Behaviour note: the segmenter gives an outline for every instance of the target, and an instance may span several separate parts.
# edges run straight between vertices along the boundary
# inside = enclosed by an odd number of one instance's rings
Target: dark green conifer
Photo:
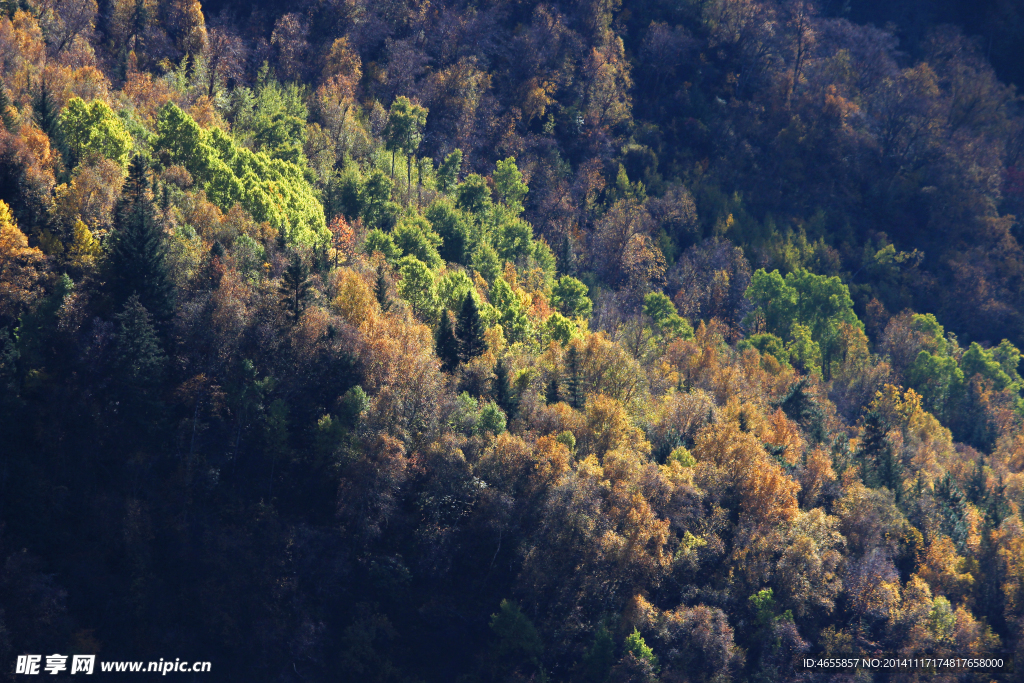
[[[376,272],[375,295],[380,307],[381,311],[385,313],[390,310],[392,303],[388,293],[388,281],[383,264],[378,264]]]
[[[566,391],[569,404],[575,409],[580,409],[583,405],[585,401],[583,383],[581,373],[581,365],[577,345],[571,342],[566,355],[566,369],[567,373],[566,382]]]
[[[495,367],[495,378],[492,391],[495,402],[510,419],[514,417],[518,407],[519,400],[511,383],[507,366],[503,358],[499,358]]]
[[[903,484],[902,479],[903,467],[888,438],[881,415],[876,411],[871,411],[865,416],[864,427],[864,435],[860,451],[860,457],[862,464],[862,478],[868,486],[883,486],[893,490],[896,503],[901,502],[903,497]]]
[[[118,326],[115,346],[116,368],[119,378],[127,388],[138,391],[157,387],[162,378],[167,359],[162,349],[149,313],[138,296],[132,295],[125,304],[123,310],[115,316]]]
[[[133,295],[137,295],[140,302],[158,321],[170,317],[173,307],[173,288],[166,261],[166,242],[162,228],[157,222],[146,179],[147,165],[142,156],[136,156],[130,164],[129,173],[118,207],[107,264],[107,282],[117,301],[126,301]]]
[[[471,292],[465,298],[458,316],[455,331],[459,344],[459,352],[460,358],[464,363],[486,352],[486,341],[484,336],[485,328],[484,323],[480,316],[475,299]]]
[[[824,420],[824,413],[808,389],[809,383],[808,378],[802,378],[792,385],[779,404],[789,418],[799,423],[808,433],[813,440],[818,443],[824,442],[827,436]]]
[[[459,346],[451,319],[450,311],[444,310],[441,315],[441,321],[435,339],[436,352],[441,364],[442,371],[450,373],[458,367],[460,359],[459,352]]]
[[[294,325],[298,322],[306,306],[306,301],[311,285],[309,278],[310,270],[308,266],[297,252],[293,252],[289,264],[285,269],[279,288],[280,297],[288,317]]]
[[[116,412],[125,420],[127,441],[138,447],[138,440],[154,433],[162,421],[163,412],[160,397],[160,390],[167,364],[167,358],[162,348],[150,314],[137,296],[133,294],[115,317],[118,326],[115,338],[113,372],[115,379],[112,397]]]
[[[557,403],[561,401],[559,382],[559,377],[555,374],[553,374],[547,383],[545,389],[545,402],[549,405]]]
[[[615,660],[615,645],[613,635],[602,621],[594,635],[594,640],[583,658],[583,666],[586,673],[586,680],[596,683],[602,683],[608,679]]]
[[[55,105],[53,98],[48,88],[44,82],[33,104],[33,117],[37,125],[53,140],[58,137],[56,134],[58,129],[57,124],[60,111]]]
[[[7,131],[14,132],[16,125],[16,120],[15,115],[16,111],[3,83],[0,81],[0,123]]]
[[[975,462],[975,466],[966,484],[965,491],[968,501],[983,509],[985,500],[988,494],[984,469],[984,456],[982,456]]]
[[[449,192],[458,182],[458,175],[462,165],[463,155],[461,149],[456,149],[448,155],[447,155],[439,167],[437,173],[437,180],[440,191]]]

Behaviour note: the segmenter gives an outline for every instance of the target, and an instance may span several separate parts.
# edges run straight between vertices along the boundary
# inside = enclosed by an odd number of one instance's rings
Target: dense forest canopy
[[[1012,0],[728,0],[384,1],[0,0],[0,662],[5,681],[19,653],[86,653],[108,660],[207,659],[215,681],[528,681],[677,683],[871,678],[872,672],[810,673],[797,664],[803,655],[1024,656],[1024,378],[1024,112],[1014,84],[1023,83],[1024,5]],[[877,679],[1011,680],[1012,673],[912,672]]]

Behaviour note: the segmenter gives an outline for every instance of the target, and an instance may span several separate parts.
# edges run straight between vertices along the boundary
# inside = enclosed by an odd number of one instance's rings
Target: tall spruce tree
[[[876,411],[870,411],[864,418],[864,434],[859,454],[862,464],[862,477],[867,485],[875,487],[883,486],[893,490],[896,503],[901,503],[903,496],[902,463],[890,443],[882,416]]]
[[[452,322],[450,312],[446,310],[441,313],[441,321],[435,339],[436,354],[441,362],[441,369],[445,372],[451,372],[458,367],[460,359],[458,342]]]
[[[561,401],[559,381],[559,378],[557,374],[553,374],[545,386],[545,402],[549,405],[557,403]]]
[[[519,401],[513,388],[510,380],[508,368],[503,358],[499,358],[495,366],[495,378],[492,392],[495,402],[510,419],[514,417],[517,410]]]
[[[33,117],[38,127],[48,135],[53,143],[57,145],[58,133],[58,120],[60,112],[50,92],[49,88],[44,81],[36,98],[33,103]]]
[[[115,319],[118,324],[115,340],[113,373],[114,378],[112,399],[118,413],[124,421],[124,427],[130,436],[128,442],[135,443],[159,430],[163,414],[160,391],[168,360],[162,348],[150,314],[137,295],[131,295]]]
[[[580,359],[578,349],[576,343],[570,343],[566,356],[566,368],[567,374],[565,385],[569,404],[575,409],[581,408],[585,401]]]
[[[308,266],[297,252],[293,252],[290,261],[283,274],[279,289],[282,304],[290,321],[294,324],[298,322],[306,306],[306,301],[311,285],[309,278],[310,270]]]
[[[138,154],[131,162],[128,175],[117,210],[114,230],[107,262],[107,282],[111,292],[120,303],[135,294],[146,310],[158,320],[164,320],[171,315],[173,308],[173,288],[166,260],[166,242],[163,231],[157,220],[146,176],[148,163]]]
[[[3,83],[0,81],[0,124],[9,132],[15,132],[16,120],[15,115],[16,111]]]
[[[484,323],[480,316],[473,293],[469,293],[464,300],[456,322],[455,334],[459,343],[459,355],[463,363],[483,354],[486,350],[486,341],[484,336],[485,328]]]
[[[385,313],[391,309],[392,302],[388,294],[388,281],[385,272],[384,264],[378,264],[376,272],[375,295],[380,307],[381,311]]]

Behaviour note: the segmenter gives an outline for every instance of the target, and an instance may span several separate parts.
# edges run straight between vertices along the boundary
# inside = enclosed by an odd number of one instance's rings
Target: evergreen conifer
[[[146,178],[147,164],[141,156],[136,156],[130,164],[129,173],[117,211],[107,265],[107,284],[118,301],[126,301],[133,295],[137,295],[142,306],[159,321],[169,317],[173,309],[173,288],[166,260],[166,245],[163,231],[157,222]]]
[[[16,124],[15,110],[5,87],[0,81],[0,123],[8,132],[14,132]]]
[[[459,351],[459,346],[449,311],[445,310],[441,315],[441,319],[435,340],[436,353],[441,363],[441,369],[445,372],[451,372],[457,368],[460,360]]]
[[[383,264],[378,264],[376,272],[375,295],[380,307],[381,311],[385,313],[390,310],[392,303],[388,293],[388,283]]]
[[[293,324],[297,323],[305,308],[307,295],[311,286],[309,279],[310,269],[297,252],[293,252],[289,264],[285,269],[279,288],[282,303],[286,311],[286,314]]]
[[[486,352],[486,341],[484,337],[485,328],[484,323],[480,316],[474,296],[470,292],[464,300],[456,322],[455,334],[459,343],[459,354],[462,361],[466,362]]]

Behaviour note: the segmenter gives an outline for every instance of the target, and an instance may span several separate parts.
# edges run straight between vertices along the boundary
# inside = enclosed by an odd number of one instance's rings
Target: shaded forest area
[[[742,0],[487,2],[333,0],[289,3],[169,0],[0,0],[0,662],[6,680],[19,653],[97,654],[102,660],[208,659],[216,681],[538,681],[642,683],[864,679],[865,675],[807,672],[795,664],[802,655],[1024,656],[1024,382],[1019,371],[1024,326],[1024,113],[1020,97],[1024,9],[1017,1]],[[1012,680],[1013,674],[899,672],[877,680]]]

